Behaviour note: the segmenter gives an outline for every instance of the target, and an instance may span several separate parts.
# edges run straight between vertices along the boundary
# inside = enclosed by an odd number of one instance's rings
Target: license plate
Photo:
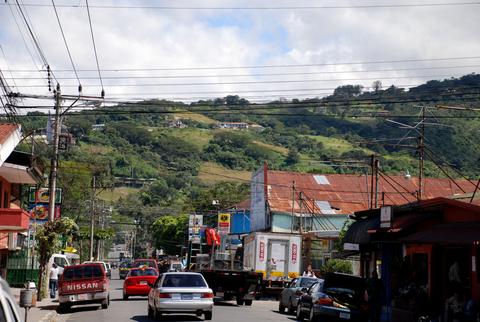
[[[182,294],[181,296],[182,300],[191,300],[193,299],[193,295],[189,294]]]
[[[350,319],[350,313],[348,313],[340,312],[339,318],[342,319]]]
[[[146,281],[140,281],[140,283],[138,284],[142,285],[146,285],[149,283]]]
[[[88,300],[88,294],[79,294],[78,293],[77,298],[79,301],[83,301]]]

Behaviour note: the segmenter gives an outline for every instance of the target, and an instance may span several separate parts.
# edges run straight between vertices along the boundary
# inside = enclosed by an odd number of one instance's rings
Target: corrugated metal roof
[[[2,123],[4,124],[0,124],[0,144],[3,144],[6,140],[13,132],[19,128],[19,125],[8,123]]]
[[[292,212],[292,199],[295,199],[293,212],[300,212],[299,202],[300,198],[299,194],[302,193],[303,205],[320,210],[315,201],[327,201],[337,214],[353,214],[353,212],[368,209],[370,204],[371,177],[364,175],[340,174],[328,174],[322,175],[330,184],[318,184],[315,175],[311,174],[269,170],[267,175],[268,181],[268,203],[271,211]],[[378,205],[399,205],[417,201],[416,192],[418,188],[418,178],[413,177],[409,179],[402,176],[391,176],[384,178],[379,176],[378,191]],[[434,178],[426,178],[424,184],[423,199],[429,199],[437,197],[446,197],[464,193],[473,192],[475,186],[466,180],[457,180],[456,182],[464,191],[460,189],[450,179]],[[295,197],[293,197],[293,184],[295,188]]]

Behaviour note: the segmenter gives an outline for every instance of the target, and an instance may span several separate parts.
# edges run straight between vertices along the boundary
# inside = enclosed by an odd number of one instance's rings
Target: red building
[[[446,321],[452,313],[447,301],[451,301],[455,295],[465,304],[470,301],[478,305],[480,298],[480,206],[447,198],[436,198],[403,205],[356,212],[353,217],[355,221],[348,230],[344,241],[349,249],[359,248],[362,275],[367,278],[374,268],[380,273],[384,288],[384,313],[388,321],[412,321],[422,314],[428,314]]]
[[[36,165],[36,161],[31,155],[15,151],[14,150],[22,138],[21,126],[13,124],[0,124],[0,275],[5,279],[7,270],[9,257],[12,252],[22,249],[30,224],[30,217],[28,212],[21,208],[20,197],[21,199],[21,185],[26,184],[32,185],[36,184],[42,180],[42,170]]]

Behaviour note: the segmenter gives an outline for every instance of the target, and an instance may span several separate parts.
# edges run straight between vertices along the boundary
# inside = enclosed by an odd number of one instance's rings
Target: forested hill
[[[131,177],[153,181],[136,196],[143,205],[160,205],[180,211],[211,208],[207,201],[221,194],[225,204],[234,202],[248,195],[248,182],[251,172],[267,161],[271,169],[332,173],[364,173],[369,169],[358,161],[366,161],[373,153],[380,157],[382,170],[387,173],[401,173],[407,171],[413,175],[418,171],[418,141],[422,107],[428,107],[425,111],[426,174],[430,176],[445,176],[443,170],[455,176],[460,176],[453,168],[472,178],[478,178],[480,171],[479,153],[480,149],[480,123],[477,111],[439,108],[447,106],[471,108],[479,107],[480,75],[471,74],[457,79],[428,82],[420,86],[408,89],[394,87],[382,88],[381,83],[376,81],[369,90],[356,85],[348,85],[337,88],[331,96],[321,98],[282,100],[260,104],[233,95],[213,100],[187,103],[153,100],[94,109],[67,115],[65,125],[78,142],[60,157],[66,172],[84,168],[93,173],[110,175],[110,179]],[[25,130],[45,127],[47,117],[39,113],[31,113],[23,118]],[[218,129],[218,121],[247,122],[251,126],[247,130]],[[95,130],[91,129],[93,124],[105,124]],[[218,184],[229,180],[232,184]],[[442,165],[443,171],[435,163]]]

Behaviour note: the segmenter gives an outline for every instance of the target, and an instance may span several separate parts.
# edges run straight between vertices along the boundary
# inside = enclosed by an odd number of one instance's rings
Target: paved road
[[[122,290],[123,280],[114,279],[118,276],[114,274],[114,278],[111,282],[110,289],[111,302],[108,310],[103,310],[96,306],[90,306],[74,308],[71,313],[67,314],[67,322],[79,322],[94,321],[111,322],[134,321],[143,322],[154,321],[147,317],[147,298],[139,297],[130,298],[127,302],[122,300]],[[251,307],[243,306],[238,306],[232,302],[217,303],[214,308],[212,321],[223,322],[244,322],[248,321],[261,322],[267,321],[286,322],[292,322],[295,320],[293,316],[279,314],[277,310],[278,306],[277,301],[255,301]],[[204,320],[193,315],[185,315],[181,316],[165,316],[164,321],[202,321]]]

